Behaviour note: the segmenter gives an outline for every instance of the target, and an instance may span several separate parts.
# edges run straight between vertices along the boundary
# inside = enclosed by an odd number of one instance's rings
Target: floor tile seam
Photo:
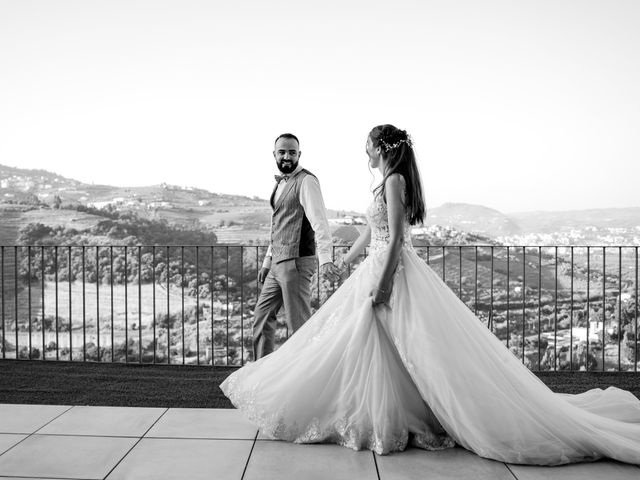
[[[44,425],[39,428],[34,432],[28,433],[20,433],[20,435],[26,435],[26,437],[21,440],[10,447],[5,451],[1,453],[0,452],[0,456],[4,455],[5,454],[30,438],[38,431],[46,426],[56,419],[68,412],[69,410],[73,408],[73,406],[71,406],[52,419]]]
[[[241,441],[246,442],[251,441],[256,442],[255,438],[229,437],[183,437],[161,436],[145,436],[140,439],[158,440],[156,439],[169,440],[193,440],[226,441]]]
[[[257,441],[257,438],[259,434],[259,430],[258,430],[255,435],[249,454],[245,463],[245,465],[241,476],[241,480],[244,480],[247,469],[250,462],[251,457]]]
[[[27,436],[13,445],[3,452],[0,453],[0,457],[1,457],[8,452],[14,448],[18,445],[22,443],[30,437],[30,435],[27,435]]]
[[[515,480],[518,480],[518,478],[511,468],[507,463],[503,462],[501,462],[507,469],[511,474]]]
[[[111,474],[123,461],[130,453],[138,445],[153,426],[155,426],[160,419],[166,414],[169,409],[170,408],[166,408],[165,410],[156,420],[136,442],[129,449],[107,473],[103,478],[103,480],[106,480]]]
[[[74,408],[76,407],[72,405],[63,412],[58,415],[50,420],[50,421],[46,423],[39,428],[30,434],[36,434],[36,433],[44,428]]]
[[[373,450],[371,453],[372,453],[373,459],[377,477],[378,480],[381,480],[380,474],[377,462],[376,454]]]

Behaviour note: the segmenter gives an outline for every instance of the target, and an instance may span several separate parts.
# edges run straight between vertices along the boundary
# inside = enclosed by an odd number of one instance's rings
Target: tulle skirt
[[[373,308],[369,296],[381,273],[384,254],[371,254],[354,273],[290,339],[275,352],[236,371],[220,385],[225,395],[269,437],[300,443],[332,442],[356,449],[369,449],[381,454],[404,450],[409,443],[423,448],[437,450],[458,444],[481,456],[510,463],[553,465],[608,457],[625,462],[640,464],[640,401],[629,392],[612,387],[605,390],[595,389],[578,395],[554,394],[477,319],[430,267],[409,248],[403,249],[395,276],[390,306]]]

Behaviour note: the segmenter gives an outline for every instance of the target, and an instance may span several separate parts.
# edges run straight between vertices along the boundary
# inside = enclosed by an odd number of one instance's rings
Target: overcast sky
[[[369,201],[372,182],[364,149],[367,134],[375,124],[392,123],[413,135],[429,208],[451,201],[485,205],[504,212],[640,206],[640,0],[434,1],[316,1],[0,0],[0,164],[28,168],[43,168],[81,181],[125,186],[167,183],[205,188],[215,192],[268,197],[274,183],[273,139],[288,130],[301,138],[301,163],[319,177],[328,208],[364,210]]]

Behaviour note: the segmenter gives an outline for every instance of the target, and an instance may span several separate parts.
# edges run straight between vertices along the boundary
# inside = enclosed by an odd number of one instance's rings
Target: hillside
[[[76,211],[78,206],[121,212],[133,212],[141,218],[156,220],[166,219],[169,223],[186,227],[198,225],[215,229],[216,235],[221,243],[246,243],[267,241],[271,215],[271,207],[266,199],[236,195],[217,194],[203,189],[165,184],[137,187],[123,187],[88,184],[43,170],[22,169],[0,165],[0,218],[5,226],[2,240],[4,245],[14,243],[20,226],[35,222],[51,226],[59,225],[72,226],[79,230],[90,228],[100,220],[93,215]],[[360,216],[356,213],[328,210],[329,219],[349,215]]]
[[[428,209],[427,216],[427,225],[439,225],[453,228],[458,230],[495,237],[501,235],[511,235],[521,233],[521,228],[518,223],[504,214],[496,210],[484,206],[459,203],[446,203],[439,207]]]
[[[36,222],[51,226],[58,225],[72,226],[80,230],[90,228],[97,223],[96,217],[76,210],[81,206],[120,212],[133,212],[139,217],[151,220],[166,220],[170,223],[184,227],[213,228],[220,243],[263,243],[267,241],[271,212],[268,200],[257,197],[220,194],[197,188],[165,184],[136,187],[123,187],[88,184],[43,170],[30,170],[0,165],[0,218],[3,226],[1,239],[5,245],[14,243],[18,229],[25,224]],[[550,212],[519,212],[507,214],[484,206],[460,203],[446,203],[438,207],[427,209],[426,227],[438,226],[512,245],[640,245],[640,207],[629,208]],[[337,221],[331,223],[341,241],[352,241],[354,230],[342,228],[344,217],[362,217],[361,213],[329,210],[328,217]]]

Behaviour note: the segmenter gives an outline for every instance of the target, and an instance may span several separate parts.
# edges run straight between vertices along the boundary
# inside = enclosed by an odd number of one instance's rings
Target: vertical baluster
[[[226,246],[226,365],[229,365],[229,360],[230,356],[229,351],[229,246]]]
[[[152,248],[152,319],[153,339],[152,337],[153,352],[152,363],[155,364],[157,363],[157,335],[156,326],[157,322],[156,311],[156,272],[155,274],[156,266],[156,247],[155,244]]]
[[[459,296],[462,301],[462,246],[458,246],[459,254]]]
[[[6,357],[6,341],[5,332],[6,334],[5,325],[5,277],[4,270],[5,272],[4,261],[4,246],[0,246],[0,281],[1,285],[0,287],[1,307],[2,329],[2,358],[5,359]]]
[[[604,245],[602,248],[603,257],[602,262],[603,271],[602,276],[603,281],[602,288],[602,371],[606,371],[605,364],[606,338],[606,248]]]
[[[637,372],[638,362],[638,338],[639,336],[638,331],[639,303],[640,299],[639,294],[639,280],[638,249],[638,245],[635,248],[635,312],[634,319],[635,325],[634,356],[634,372]]]
[[[128,257],[127,253],[128,251],[128,247],[124,245],[124,296],[125,318],[125,363],[128,363]]]
[[[142,361],[142,297],[141,278],[142,274],[141,267],[142,259],[142,255],[141,253],[142,247],[140,244],[138,247],[138,344],[138,361],[141,365]]]
[[[522,358],[523,364],[525,361],[525,347],[526,325],[526,296],[525,292],[526,288],[526,262],[527,264],[526,255],[526,248],[527,247],[523,246],[523,257],[522,261],[523,265],[522,295],[522,352]]]
[[[507,296],[506,297],[506,320],[507,340],[506,344],[508,349],[510,345],[510,248],[511,247],[507,246],[507,269],[506,267],[507,272],[506,291]]]
[[[240,331],[241,349],[240,366],[244,366],[244,246],[240,246],[240,292],[241,296],[240,319]]]
[[[489,316],[488,327],[493,333],[493,326],[494,304],[494,246],[490,246],[491,257],[490,280],[490,309]]]
[[[196,359],[197,357],[196,364],[200,366],[200,336],[199,325],[200,321],[199,312],[200,308],[199,295],[199,248],[196,244],[195,248],[196,256]]]
[[[185,301],[184,289],[185,281],[185,275],[184,268],[185,270],[184,255],[184,246],[181,246],[181,319],[182,327],[181,325],[182,347],[182,364],[185,365]]]
[[[542,246],[539,246],[538,249],[538,325],[537,329],[538,333],[538,370],[541,371],[542,370],[541,359],[542,358],[541,351],[541,332],[542,328],[541,321],[541,307],[542,309],[541,301],[542,279]]]
[[[475,260],[474,287],[474,314],[477,315],[478,309],[478,246],[475,246]]]
[[[69,262],[67,266],[69,275],[69,318],[69,361],[73,361],[73,322],[71,306],[72,307],[71,301],[72,303],[71,292],[71,278],[72,274],[71,265],[71,247],[68,247],[68,262]]]
[[[171,324],[170,303],[170,247],[166,245],[166,279],[167,295],[166,299],[167,317],[167,325],[166,329],[167,337],[167,363],[171,365],[171,335],[170,328]]]
[[[570,249],[571,255],[571,262],[570,295],[570,344],[569,348],[570,364],[570,370],[573,371],[573,329],[574,307],[574,248],[573,245]]]
[[[215,251],[213,245],[211,245],[211,280],[210,278],[211,285],[210,290],[211,288],[211,298],[209,299],[211,303],[211,367],[215,366],[214,358],[215,356],[216,345],[214,341],[213,320],[213,290],[214,286],[213,279],[213,260]]]
[[[100,304],[99,288],[101,279],[100,275],[99,252],[99,246],[96,246],[96,262],[95,266],[96,270],[96,331],[97,345],[98,357],[97,361],[101,363],[101,352],[100,329],[100,313],[99,302]]]
[[[587,286],[586,284],[587,292],[587,314],[586,319],[587,323],[586,346],[586,350],[585,361],[586,365],[585,367],[586,371],[589,371],[589,351],[590,343],[589,339],[590,321],[590,248],[591,247],[587,246]]]
[[[44,260],[45,250],[44,246],[41,246],[41,301],[42,305],[41,312],[42,342],[42,361],[46,360],[45,347],[45,313],[46,315],[45,306],[45,280],[44,276],[45,272],[45,262]],[[4,334],[3,339],[4,341]]]
[[[115,347],[114,330],[114,293],[113,280],[114,276],[113,263],[113,247],[112,244],[109,248],[110,270],[110,325],[111,347],[111,362],[114,363],[114,351]]]
[[[19,325],[18,316],[19,312],[18,305],[19,304],[18,299],[18,246],[14,246],[14,313],[15,335],[15,341],[16,351],[15,355],[16,359],[19,359]]]
[[[260,268],[259,261],[259,248],[260,247],[256,246],[256,272],[258,273]],[[258,275],[256,275],[256,306],[258,303],[259,295],[260,291],[259,290],[259,286]],[[317,276],[319,279],[319,268],[317,271]],[[318,292],[318,303],[320,298],[319,293],[319,289]],[[252,333],[252,343],[253,341],[253,331]],[[251,354],[252,356],[252,351]]]
[[[618,360],[618,371],[621,371],[621,347],[622,327],[621,323],[622,309],[621,301],[622,291],[622,247],[618,247],[619,262],[618,267],[618,285],[619,289],[618,300]]]
[[[558,313],[558,248],[559,247],[555,246],[555,260],[554,264],[555,272],[555,283],[554,306],[554,371],[557,371],[558,362],[557,357],[557,335]]]
[[[54,271],[55,293],[55,327],[56,349],[56,361],[60,360],[59,359],[59,301],[58,268],[58,247],[57,244],[54,248]]]
[[[82,311],[83,333],[83,361],[86,362],[86,298],[86,279],[85,256],[85,246],[82,246],[81,251],[82,275]]]
[[[29,335],[28,340],[28,359],[32,359],[32,314],[31,283],[32,279],[31,266],[31,246],[27,246],[27,251],[28,273],[27,277],[28,295],[28,331]]]

